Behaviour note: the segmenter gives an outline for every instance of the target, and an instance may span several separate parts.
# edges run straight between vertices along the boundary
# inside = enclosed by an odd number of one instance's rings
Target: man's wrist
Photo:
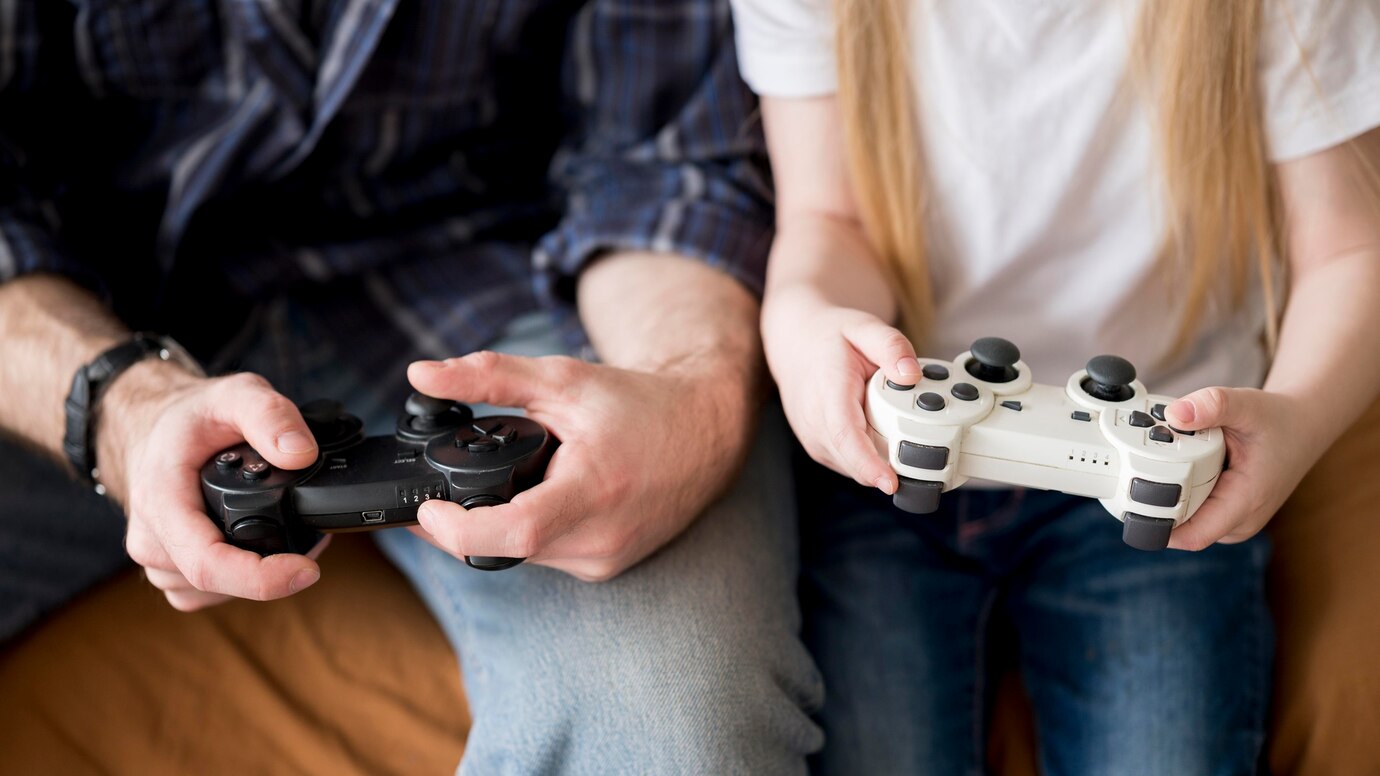
[[[96,465],[100,473],[99,479],[111,497],[123,504],[125,496],[125,480],[130,462],[128,456],[134,445],[147,435],[163,407],[183,391],[206,380],[185,366],[172,361],[149,358],[133,365],[111,382],[101,397],[92,420]]]

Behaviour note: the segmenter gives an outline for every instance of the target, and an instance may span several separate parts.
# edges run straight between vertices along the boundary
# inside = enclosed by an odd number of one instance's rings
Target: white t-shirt
[[[1178,300],[1156,274],[1156,255],[1166,229],[1149,113],[1125,87],[1130,39],[1139,9],[1135,0],[916,0],[913,17],[924,158],[933,204],[927,227],[937,318],[928,357],[952,358],[980,336],[1002,336],[1018,344],[1037,381],[1059,385],[1092,355],[1114,352],[1133,361],[1151,392],[1180,395],[1207,385],[1260,385],[1267,364],[1263,346],[1264,306],[1256,283],[1243,310],[1217,313],[1172,374],[1155,368],[1173,341],[1181,310]],[[1269,0],[1260,60],[1266,124],[1272,159],[1282,161],[1317,152],[1380,126],[1380,0]],[[739,58],[745,81],[761,95],[800,97],[832,94],[837,84],[830,0],[734,0]]]

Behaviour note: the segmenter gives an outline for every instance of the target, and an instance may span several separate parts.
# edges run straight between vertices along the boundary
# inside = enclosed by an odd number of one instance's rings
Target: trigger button
[[[898,445],[897,456],[899,463],[911,467],[935,471],[941,470],[946,467],[950,451],[948,447],[918,444],[907,441],[900,441]]]
[[[898,475],[898,487],[893,497],[893,504],[898,508],[906,512],[914,514],[926,514],[934,512],[938,509],[943,483],[939,482],[918,480]]]
[[[1154,518],[1126,511],[1123,515],[1123,542],[1133,548],[1145,551],[1158,551],[1166,549],[1175,520],[1164,518]]]
[[[1171,508],[1177,505],[1182,493],[1182,486],[1178,484],[1162,483],[1134,477],[1130,482],[1129,497],[1132,501],[1152,506]]]
[[[279,538],[282,536],[281,526],[275,522],[265,518],[257,517],[242,518],[235,523],[230,532],[231,536],[236,543],[258,543]]]

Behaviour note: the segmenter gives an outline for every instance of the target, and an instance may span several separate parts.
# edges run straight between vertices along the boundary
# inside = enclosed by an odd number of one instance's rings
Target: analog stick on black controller
[[[465,405],[446,399],[437,398],[414,392],[409,396],[404,405],[404,415],[398,419],[397,433],[405,438],[434,436],[438,432],[456,429],[471,421],[473,417],[472,411]]]
[[[1087,376],[1079,383],[1083,390],[1091,396],[1104,401],[1119,402],[1131,399],[1135,394],[1130,384],[1136,379],[1136,368],[1126,359],[1113,355],[1101,355],[1088,360],[1086,367]]]
[[[318,399],[302,405],[298,408],[322,452],[329,452],[353,445],[363,438],[363,425],[361,420],[348,413],[340,402],[327,399]]]
[[[964,365],[970,375],[980,380],[991,383],[1005,383],[1015,381],[1019,374],[1015,367],[1020,358],[1019,349],[1010,341],[997,337],[983,337],[973,342],[970,351],[972,358]]]

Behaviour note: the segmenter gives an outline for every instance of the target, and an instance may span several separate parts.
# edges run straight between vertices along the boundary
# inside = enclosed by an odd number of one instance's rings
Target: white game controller
[[[869,381],[865,411],[874,443],[900,477],[893,501],[898,508],[919,515],[937,510],[940,493],[977,479],[1096,498],[1124,524],[1123,541],[1141,550],[1165,549],[1172,528],[1190,518],[1212,490],[1223,467],[1225,452],[1223,433],[1216,428],[1187,433],[1169,428],[1163,411],[1173,398],[1148,394],[1129,361],[1110,354],[1093,358],[1061,387],[1035,384],[1015,345],[998,337],[981,338],[952,362],[921,358],[922,376],[914,386],[893,384],[879,371]]]

